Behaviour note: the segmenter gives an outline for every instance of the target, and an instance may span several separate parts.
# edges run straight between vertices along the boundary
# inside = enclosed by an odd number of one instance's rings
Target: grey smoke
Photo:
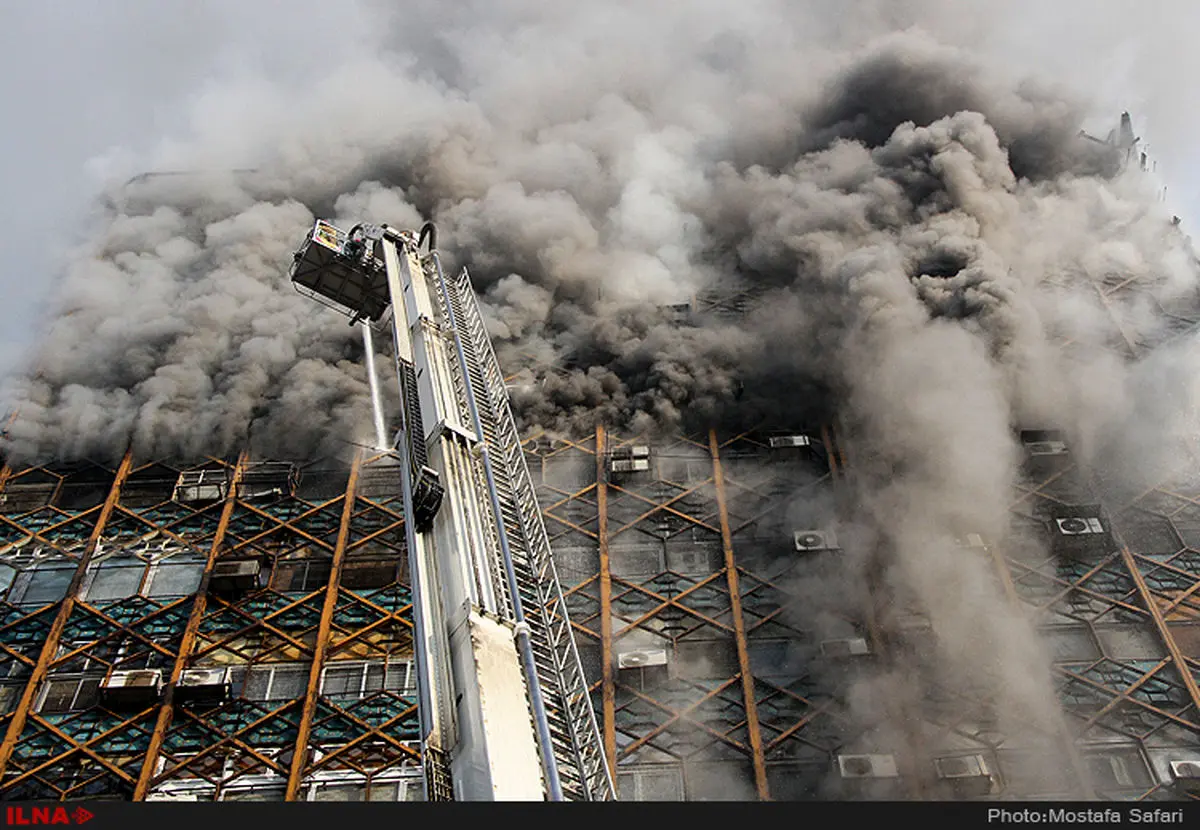
[[[254,168],[254,172],[151,176],[110,190],[91,237],[73,255],[35,359],[9,395],[19,414],[6,445],[12,459],[119,455],[129,441],[144,455],[229,454],[244,444],[253,414],[257,452],[290,457],[337,451],[347,442],[371,443],[371,412],[359,337],[342,319],[294,293],[284,277],[293,250],[316,215],[340,222],[437,223],[447,265],[470,267],[504,365],[527,368],[512,403],[526,428],[571,433],[603,425],[631,433],[842,420],[861,505],[850,539],[891,552],[885,581],[923,606],[937,633],[933,671],[939,682],[961,690],[989,677],[1000,722],[1012,732],[1044,734],[1057,716],[1047,663],[1030,626],[951,540],[968,531],[1005,543],[1017,424],[1062,424],[1087,460],[1121,459],[1126,481],[1150,480],[1170,458],[1140,452],[1153,431],[1191,440],[1196,433],[1190,340],[1147,361],[1130,360],[1095,287],[1107,278],[1138,278],[1138,291],[1110,298],[1120,327],[1152,342],[1166,333],[1163,307],[1189,307],[1198,275],[1190,244],[1138,176],[1119,175],[1114,152],[1078,137],[1088,106],[1041,81],[1005,71],[909,23],[947,32],[940,3],[870,4],[852,14],[832,5],[698,3],[686,13],[641,12],[632,4],[599,7],[416,3],[373,32],[371,46],[300,91],[253,84],[200,97],[193,138],[164,146],[155,160],[162,169]],[[903,742],[901,723],[919,707],[919,680],[882,675],[864,678],[849,699],[857,721],[875,725],[878,743]],[[705,315],[681,326],[658,307],[744,290],[751,306],[740,318]]]

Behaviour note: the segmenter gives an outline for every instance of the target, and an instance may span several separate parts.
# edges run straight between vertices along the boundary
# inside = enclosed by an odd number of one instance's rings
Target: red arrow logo
[[[74,823],[79,824],[85,823],[94,817],[94,814],[87,810],[81,807],[78,807],[73,811],[72,816]]]

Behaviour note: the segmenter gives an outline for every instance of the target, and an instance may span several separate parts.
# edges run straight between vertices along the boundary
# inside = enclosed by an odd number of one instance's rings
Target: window
[[[198,590],[203,574],[206,562],[202,557],[191,555],[174,556],[161,561],[154,566],[147,595],[156,599],[173,598],[191,595]]]
[[[39,563],[29,575],[28,582],[20,599],[21,604],[27,606],[40,606],[59,601],[66,596],[70,583],[76,571],[76,562],[58,561]]]
[[[281,560],[276,565],[272,574],[271,587],[275,590],[283,592],[306,593],[319,589],[327,585],[331,571],[331,561],[325,558],[315,559]]]
[[[99,688],[105,675],[52,676],[47,679],[43,689],[42,699],[37,711],[46,714],[63,713],[85,709],[95,705],[99,699]]]
[[[112,556],[89,568],[90,583],[86,592],[86,600],[90,603],[120,600],[137,594],[147,565],[143,560],[129,556]]]
[[[624,770],[618,772],[617,781],[620,801],[682,801],[683,785],[681,771],[677,766],[657,765]]]
[[[320,693],[340,703],[351,703],[382,690],[404,693],[415,686],[411,661],[392,661],[390,662],[336,664],[324,668]]]
[[[310,668],[308,664],[285,664],[252,666],[248,672],[242,694],[245,699],[259,701],[292,700],[302,697],[306,686]]]
[[[29,668],[17,660],[6,660],[0,663],[0,715],[14,710],[25,688],[30,672]]]
[[[359,802],[368,801],[375,802],[424,801],[423,782],[418,778],[407,778],[402,780],[381,781],[366,783],[358,782],[336,781],[316,783],[311,786],[308,797],[309,801]]]
[[[348,560],[343,567],[340,583],[342,587],[354,590],[381,588],[395,581],[398,562],[394,559],[389,561],[385,560],[375,559],[371,560]]]
[[[222,801],[271,802],[282,802],[286,798],[286,786],[269,786],[259,785],[252,788],[225,790],[221,797]]]
[[[1085,757],[1086,764],[1093,786],[1103,791],[1118,789],[1144,789],[1150,785],[1150,774],[1136,747],[1114,749],[1110,752],[1091,754]]]
[[[17,572],[13,567],[4,564],[0,564],[0,597],[5,593],[12,584]]]

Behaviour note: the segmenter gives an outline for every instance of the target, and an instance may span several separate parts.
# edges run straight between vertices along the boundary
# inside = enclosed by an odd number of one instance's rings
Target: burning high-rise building
[[[623,46],[577,50],[549,67],[434,41],[409,25],[384,49],[412,55],[417,69],[383,60],[309,91],[284,129],[242,117],[236,134],[255,137],[252,170],[143,176],[111,192],[102,225],[67,270],[58,312],[27,373],[12,384],[0,518],[2,584],[0,798],[390,799],[462,797],[681,798],[1181,798],[1200,771],[1196,539],[1194,328],[1200,320],[1195,252],[1162,199],[1129,116],[1107,134],[1081,134],[1083,109],[1055,92],[1016,82],[915,31],[796,55],[794,26],[748,12],[734,17],[625,21]],[[556,49],[573,25],[558,17],[502,25],[482,11],[463,30]],[[354,326],[290,289],[286,272],[299,286],[351,314]],[[434,222],[444,251],[436,263],[418,232]],[[490,716],[526,707],[510,735]]]

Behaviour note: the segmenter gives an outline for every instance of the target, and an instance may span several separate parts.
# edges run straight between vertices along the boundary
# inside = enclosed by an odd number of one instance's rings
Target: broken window
[[[50,676],[46,681],[38,711],[45,714],[65,713],[89,708],[99,701],[99,688],[104,679],[104,674],[70,676]]]

